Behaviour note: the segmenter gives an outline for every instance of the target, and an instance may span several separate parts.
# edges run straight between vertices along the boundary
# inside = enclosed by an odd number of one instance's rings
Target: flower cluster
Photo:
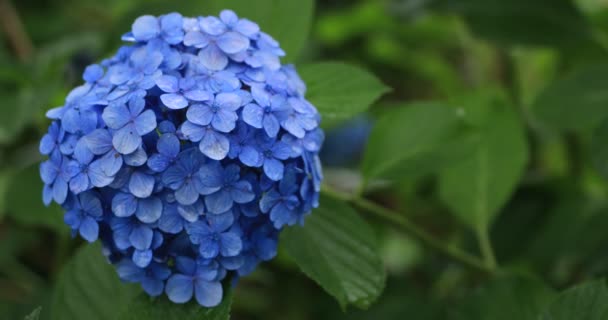
[[[72,90],[63,105],[46,113],[53,121],[40,144],[40,152],[49,157],[39,168],[44,183],[43,200],[47,205],[54,201],[65,209],[65,223],[89,243],[101,239],[106,255],[124,281],[139,283],[150,296],[166,294],[172,302],[183,303],[195,298],[200,305],[212,308],[222,301],[222,281],[229,275],[237,277],[250,273],[260,261],[272,259],[276,254],[278,234],[284,227],[302,223],[305,216],[316,206],[322,177],[318,154],[323,138],[316,109],[304,98],[305,86],[293,67],[281,65],[280,58],[284,53],[277,42],[251,21],[238,18],[234,12],[225,9],[218,17],[185,18],[176,13],[139,17],[122,39],[132,44],[121,47],[113,57],[87,67],[83,75],[85,84]]]

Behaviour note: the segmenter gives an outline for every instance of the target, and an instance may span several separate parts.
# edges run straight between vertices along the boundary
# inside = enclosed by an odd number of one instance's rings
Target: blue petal
[[[258,150],[251,146],[244,146],[241,150],[240,154],[239,155],[239,160],[244,164],[251,167],[258,167],[262,165],[262,158]]]
[[[102,114],[102,117],[107,126],[112,129],[119,129],[125,126],[129,121],[130,117],[130,113],[128,109],[125,105],[118,104],[114,104],[109,106],[105,108]]]
[[[229,232],[220,234],[220,252],[222,256],[226,257],[230,257],[238,255],[242,249],[242,243],[240,237],[233,233]]]
[[[180,142],[178,138],[173,134],[163,134],[159,139],[157,143],[157,148],[158,152],[167,156],[172,157],[177,156],[180,150]]]
[[[166,170],[170,163],[170,159],[165,156],[161,154],[154,154],[148,159],[147,164],[150,169],[156,172],[162,172]]]
[[[160,98],[164,105],[171,109],[177,110],[178,109],[182,109],[188,106],[188,102],[187,100],[183,95],[175,93],[167,93],[169,94],[164,94],[160,96]]]
[[[146,163],[147,159],[147,155],[143,148],[139,147],[137,150],[132,153],[123,156],[124,160],[125,163],[130,166],[135,167],[141,166]],[[116,154],[113,155],[116,157]]]
[[[197,201],[199,197],[199,193],[196,188],[194,184],[191,180],[186,180],[182,186],[175,192],[175,197],[178,203],[185,205],[189,205],[193,204]]]
[[[162,202],[159,198],[155,197],[144,199],[140,199],[138,202],[137,209],[135,213],[137,217],[141,222],[148,223],[152,223],[157,221],[161,217],[162,213],[163,206]]]
[[[191,300],[193,293],[193,281],[192,277],[179,274],[175,274],[168,279],[165,289],[165,291],[169,299],[170,300],[175,303],[185,303]]]
[[[91,187],[90,182],[88,176],[84,173],[79,173],[74,177],[70,180],[69,187],[71,191],[75,194],[78,194],[87,190]]]
[[[192,205],[182,205],[178,206],[177,210],[180,216],[185,220],[189,222],[193,222],[197,221],[199,216],[204,214],[204,206],[200,203],[198,202]]]
[[[88,177],[92,185],[99,188],[104,187],[110,185],[114,181],[114,177],[106,174],[106,170],[104,168],[102,160],[95,160],[88,168]]]
[[[185,138],[191,141],[196,142],[200,141],[202,139],[206,132],[206,128],[195,124],[189,121],[185,121],[180,128],[181,133],[183,134]]]
[[[204,67],[208,69],[217,71],[222,70],[227,66],[229,61],[226,55],[215,45],[209,45],[203,49],[199,52],[199,56],[201,61],[201,63]]]
[[[286,225],[291,225],[295,224],[295,217],[294,213],[290,210],[282,203],[278,203],[277,205],[273,207],[270,213],[270,217],[271,221],[273,221],[275,228],[279,229]]]
[[[207,125],[212,121],[214,114],[209,105],[205,104],[196,104],[191,106],[188,110],[186,114],[188,120],[193,123],[199,125],[203,126]]]
[[[252,126],[259,129],[263,127],[264,110],[260,106],[256,104],[249,104],[244,107],[242,113],[243,121]]]
[[[279,129],[280,129],[279,122],[276,117],[272,114],[266,114],[263,118],[263,126],[268,136],[272,138],[277,136]]]
[[[92,218],[90,217],[85,217],[81,222],[79,229],[79,233],[82,237],[82,238],[91,243],[98,239],[99,229],[98,223]]]
[[[236,113],[237,112],[221,109],[215,115],[212,120],[212,124],[213,128],[220,132],[228,133],[234,129],[236,125],[236,120],[238,120],[238,117]]]
[[[232,199],[236,202],[242,204],[247,203],[251,201],[255,198],[255,194],[252,187],[250,183],[246,181],[238,181],[232,185],[231,194]]]
[[[135,265],[141,268],[144,268],[148,266],[152,260],[153,256],[152,250],[134,250],[132,257],[132,260]]]
[[[162,294],[164,289],[164,282],[160,280],[150,279],[144,279],[141,283],[143,290],[149,295],[153,297],[154,297],[158,296]]]
[[[283,178],[284,166],[282,162],[278,160],[274,159],[266,159],[263,166],[264,172],[268,178],[269,178],[274,181],[278,181],[282,179]]]
[[[108,176],[112,176],[116,175],[121,168],[123,164],[123,157],[116,151],[110,151],[98,160],[100,168],[104,174]]]
[[[229,26],[235,25],[238,21],[238,17],[234,11],[230,10],[222,10],[220,13],[220,18],[222,22]]]
[[[68,195],[68,184],[62,179],[57,179],[53,185],[53,199],[59,204],[63,204]]]
[[[159,220],[158,225],[159,229],[165,232],[172,234],[177,234],[183,230],[183,221],[182,217],[178,214],[174,213],[169,213],[166,211],[164,211]]]
[[[189,46],[193,46],[199,48],[203,48],[209,45],[209,41],[208,37],[200,32],[196,31],[188,31],[184,36],[184,40],[183,38],[184,45]]]
[[[227,190],[221,190],[205,197],[205,204],[207,209],[210,213],[219,214],[223,213],[227,211],[232,208],[233,202],[232,198],[230,194]]]
[[[169,93],[175,93],[179,91],[179,81],[177,77],[169,75],[164,75],[162,76],[156,80],[156,85],[163,91]]]
[[[274,189],[273,189],[263,195],[260,201],[260,210],[265,213],[268,213],[280,200],[282,196]]]
[[[83,74],[83,79],[88,82],[94,82],[100,79],[103,75],[104,71],[102,67],[97,64],[93,64],[86,67]]]
[[[220,49],[224,52],[228,54],[235,54],[242,51],[246,50],[249,46],[249,40],[247,37],[236,32],[227,32],[220,36],[217,40],[217,44]]]
[[[137,148],[141,146],[142,141],[141,137],[135,131],[135,129],[130,126],[127,126],[115,132],[113,138],[113,145],[117,151],[123,154],[129,154],[137,150]]]
[[[136,19],[132,26],[132,30],[133,36],[137,41],[146,41],[154,38],[158,36],[160,32],[160,28],[159,23],[156,17],[150,15],[146,15],[140,17]]]
[[[220,251],[220,246],[217,240],[211,238],[207,238],[200,242],[201,243],[199,247],[199,252],[202,257],[208,259],[212,259],[218,256],[218,255]]]
[[[213,131],[207,131],[203,137],[200,143],[199,148],[202,153],[208,157],[214,160],[221,160],[225,158],[228,153],[230,144],[228,138],[221,134],[217,133]]]
[[[96,155],[101,155],[106,153],[112,149],[112,136],[108,130],[102,129],[97,129],[87,135],[83,138],[87,146],[92,153]]]
[[[150,248],[152,242],[153,234],[153,230],[146,226],[141,225],[133,228],[133,229],[129,235],[129,240],[133,247],[139,250],[146,250]]]
[[[155,180],[153,176],[144,173],[139,171],[135,171],[131,176],[129,183],[129,191],[134,195],[139,198],[144,198],[149,197],[152,193],[154,189]]]
[[[222,286],[220,282],[210,282],[198,279],[197,279],[194,285],[196,299],[199,304],[205,307],[214,307],[220,304],[223,296],[223,291]]]
[[[133,195],[125,193],[117,193],[112,200],[112,212],[118,217],[128,217],[134,214],[137,208],[137,199]]]
[[[241,18],[234,28],[234,30],[242,34],[251,38],[253,38],[260,30],[259,26],[255,23],[246,19],[242,19]]]
[[[85,193],[79,196],[79,200],[81,209],[88,215],[92,217],[101,218],[103,214],[103,210],[102,208],[101,201],[94,194],[90,193]]]
[[[195,90],[191,90],[184,92],[184,95],[187,99],[195,101],[206,101],[211,100],[212,96],[211,94],[206,91],[198,89],[193,89]]]
[[[152,131],[156,128],[157,123],[155,113],[151,110],[147,110],[138,116],[135,121],[135,127],[138,134],[142,136]]]
[[[216,36],[221,34],[225,32],[226,30],[226,26],[217,17],[209,16],[210,17],[205,17],[201,19],[200,20],[200,26],[203,31],[211,35]]]
[[[132,282],[140,282],[144,274],[144,270],[136,266],[132,261],[126,259],[122,259],[116,266],[116,270],[120,278],[125,281]]]

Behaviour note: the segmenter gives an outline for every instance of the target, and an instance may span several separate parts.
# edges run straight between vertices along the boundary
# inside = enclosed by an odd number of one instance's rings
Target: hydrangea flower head
[[[47,205],[54,201],[65,209],[65,223],[87,242],[102,241],[106,255],[123,281],[140,283],[144,291],[153,296],[165,294],[175,303],[184,303],[194,299],[202,306],[211,307],[220,304],[223,295],[222,282],[229,277],[238,277],[251,273],[260,262],[270,260],[276,255],[278,236],[284,227],[303,223],[304,217],[317,207],[322,176],[318,153],[324,138],[318,112],[305,98],[305,86],[292,66],[282,66],[279,58],[285,54],[274,39],[249,20],[239,18],[233,11],[223,10],[218,17],[186,18],[177,13],[139,17],[122,39],[130,43],[121,47],[113,57],[86,68],[83,77],[85,83],[71,91],[63,106],[48,111],[47,115],[52,121],[47,134],[40,141],[40,153],[49,157],[39,167],[44,185],[43,200]]]

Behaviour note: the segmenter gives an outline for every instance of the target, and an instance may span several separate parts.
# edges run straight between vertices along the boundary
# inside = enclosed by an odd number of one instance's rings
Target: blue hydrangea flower
[[[49,158],[40,164],[44,203],[57,202],[65,211],[64,221],[73,232],[89,242],[100,240],[110,263],[114,264],[122,281],[140,283],[144,291],[151,296],[165,295],[174,303],[185,303],[193,299],[203,306],[212,307],[221,303],[225,282],[250,274],[260,262],[271,260],[276,255],[280,232],[287,226],[304,223],[304,219],[318,204],[322,173],[318,156],[324,137],[318,112],[305,98],[305,86],[293,66],[281,65],[280,58],[285,55],[278,42],[264,32],[254,22],[238,17],[233,11],[223,10],[218,17],[184,17],[176,13],[159,16],[143,16],[135,20],[131,30],[122,39],[130,43],[120,48],[115,55],[85,69],[82,79],[86,82],[69,93],[64,105],[47,111],[47,115],[52,121],[39,146],[40,153]]]

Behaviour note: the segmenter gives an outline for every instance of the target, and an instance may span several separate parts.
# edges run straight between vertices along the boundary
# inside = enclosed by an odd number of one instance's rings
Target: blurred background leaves
[[[298,271],[293,246],[305,244],[283,241],[278,258],[241,281],[234,293],[232,313],[233,319],[416,319],[534,319],[540,313],[547,319],[573,319],[570,312],[576,312],[576,319],[605,319],[607,303],[585,304],[590,301],[607,301],[606,286],[601,281],[557,293],[586,280],[605,277],[608,270],[608,186],[605,182],[608,96],[608,2],[601,0],[371,0],[265,1],[59,0],[0,0],[0,42],[0,281],[0,319],[32,318],[49,319],[58,296],[52,289],[64,280],[67,268],[83,268],[97,276],[69,281],[102,281],[78,286],[99,288],[97,292],[126,292],[123,285],[104,273],[99,254],[78,263],[84,251],[99,250],[70,239],[58,208],[41,205],[37,144],[48,123],[43,112],[62,103],[69,89],[78,84],[85,65],[109,56],[120,44],[119,39],[138,15],[178,11],[186,15],[216,14],[223,7],[235,6],[278,39],[309,85],[310,99],[326,114],[327,140],[323,154],[327,183],[367,198],[400,213],[449,246],[459,246],[473,253],[485,254],[477,238],[492,246],[497,264],[517,276],[491,276],[466,269],[371,216],[364,216],[371,226],[361,241],[375,241],[378,249],[373,254],[375,275],[372,298],[377,302],[365,311],[340,307],[330,295]],[[6,21],[8,3],[22,23],[26,38],[15,39]],[[325,288],[345,304],[353,301],[337,288]],[[71,306],[75,318],[96,309]],[[319,210],[319,219],[332,212],[331,206]],[[107,297],[89,296],[91,303],[103,302]],[[385,273],[386,289],[380,293]],[[327,96],[328,86],[335,94]]]

